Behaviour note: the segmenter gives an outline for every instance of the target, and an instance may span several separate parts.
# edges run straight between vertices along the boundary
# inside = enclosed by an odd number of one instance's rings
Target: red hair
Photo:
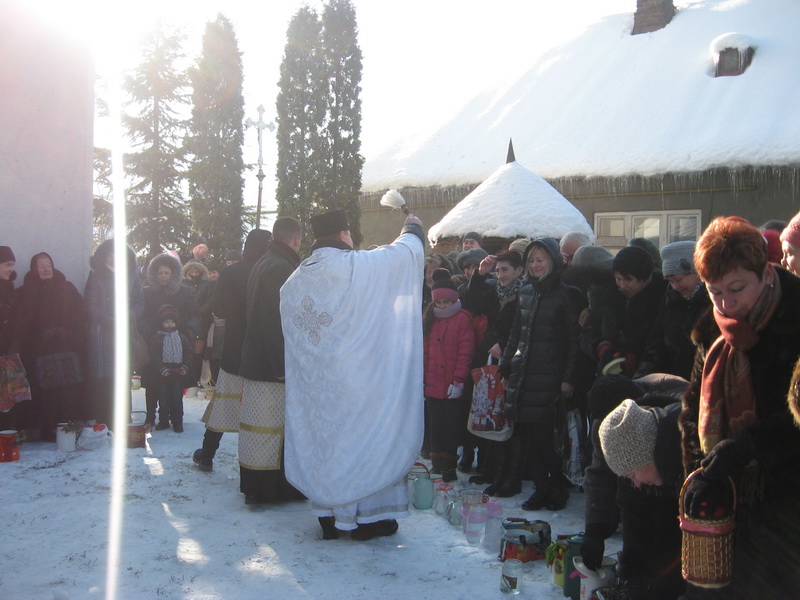
[[[718,217],[712,221],[703,233],[697,243],[694,255],[694,263],[698,274],[704,282],[718,281],[726,274],[738,268],[753,271],[761,281],[768,261],[766,240],[758,229],[741,217]]]

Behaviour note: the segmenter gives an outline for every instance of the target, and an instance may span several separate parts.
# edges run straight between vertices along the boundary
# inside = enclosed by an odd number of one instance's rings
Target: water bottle
[[[492,499],[486,504],[487,516],[482,543],[482,547],[486,550],[492,553],[499,553],[503,516],[503,509],[500,501],[496,499]]]
[[[487,510],[484,504],[470,506],[466,521],[466,531],[465,531],[467,542],[471,544],[479,544],[484,531],[487,518]]]

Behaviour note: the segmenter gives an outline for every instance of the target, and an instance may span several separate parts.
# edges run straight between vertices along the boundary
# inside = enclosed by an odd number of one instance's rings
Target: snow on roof
[[[795,30],[800,19],[800,3],[795,0],[689,0],[663,30],[631,37],[633,13],[609,16],[587,29],[580,37],[544,53],[511,87],[475,97],[450,121],[433,132],[417,132],[364,164],[364,191],[413,186],[474,184],[490,175],[509,138],[514,139],[517,156],[544,178],[641,175],[650,176],[668,172],[695,172],[718,167],[793,165],[800,163],[800,71],[796,66],[800,55],[800,37]],[[711,43],[728,32],[741,32],[734,39],[758,46],[751,66],[740,76],[714,78],[715,58],[709,52]]]
[[[546,236],[560,238],[569,231],[580,231],[595,239],[591,227],[579,210],[543,179],[517,162],[511,162],[502,166],[455,206],[441,221],[430,228],[428,238],[433,246],[441,238],[462,235],[474,230],[485,237],[499,237],[503,238],[526,237],[533,239]]]

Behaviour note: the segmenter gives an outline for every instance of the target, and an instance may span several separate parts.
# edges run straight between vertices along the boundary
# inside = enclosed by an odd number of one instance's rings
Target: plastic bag
[[[80,449],[85,450],[92,450],[110,447],[113,433],[103,424],[96,425],[81,428],[79,435],[76,442],[76,446]]]

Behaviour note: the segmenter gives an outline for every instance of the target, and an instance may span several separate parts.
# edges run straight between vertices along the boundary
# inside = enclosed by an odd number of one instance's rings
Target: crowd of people
[[[146,421],[156,430],[183,431],[183,389],[201,382],[204,359],[216,388],[203,418],[206,434],[192,459],[201,471],[210,471],[223,433],[238,433],[241,491],[249,504],[309,498],[326,540],[348,532],[356,541],[394,534],[409,509],[404,477],[419,455],[446,481],[457,481],[459,470],[492,497],[520,495],[525,479],[533,482],[533,493],[520,504],[525,511],[563,510],[574,488],[564,474],[563,419],[568,410],[579,410],[584,429],[585,536],[581,552],[587,568],[600,567],[607,538],[622,527],[619,599],[790,598],[800,581],[800,521],[792,503],[800,491],[800,379],[800,217],[757,227],[738,217],[716,217],[697,241],[677,241],[660,248],[640,237],[613,253],[575,231],[560,238],[516,239],[490,255],[479,233],[466,233],[457,252],[425,254],[421,221],[410,214],[394,243],[355,252],[345,212],[335,211],[311,217],[315,240],[310,257],[301,260],[302,227],[293,217],[278,218],[272,232],[253,230],[240,253],[231,249],[220,268],[208,263],[208,248],[200,243],[184,265],[174,251],[158,254],[141,271],[127,249],[130,332],[146,340],[150,359],[139,367],[146,396]],[[10,247],[0,245],[0,357],[19,355],[30,385],[30,401],[2,405],[0,429],[26,430],[30,439],[53,440],[56,423],[77,419],[113,423],[115,255],[111,239],[96,248],[83,297],[44,251],[33,256],[22,286],[15,289],[15,257]],[[679,512],[702,520],[732,514],[736,521],[732,583],[716,587],[683,580]],[[466,430],[473,390],[472,369],[496,363],[505,388],[505,417],[513,423],[513,434],[505,441],[485,441]]]

